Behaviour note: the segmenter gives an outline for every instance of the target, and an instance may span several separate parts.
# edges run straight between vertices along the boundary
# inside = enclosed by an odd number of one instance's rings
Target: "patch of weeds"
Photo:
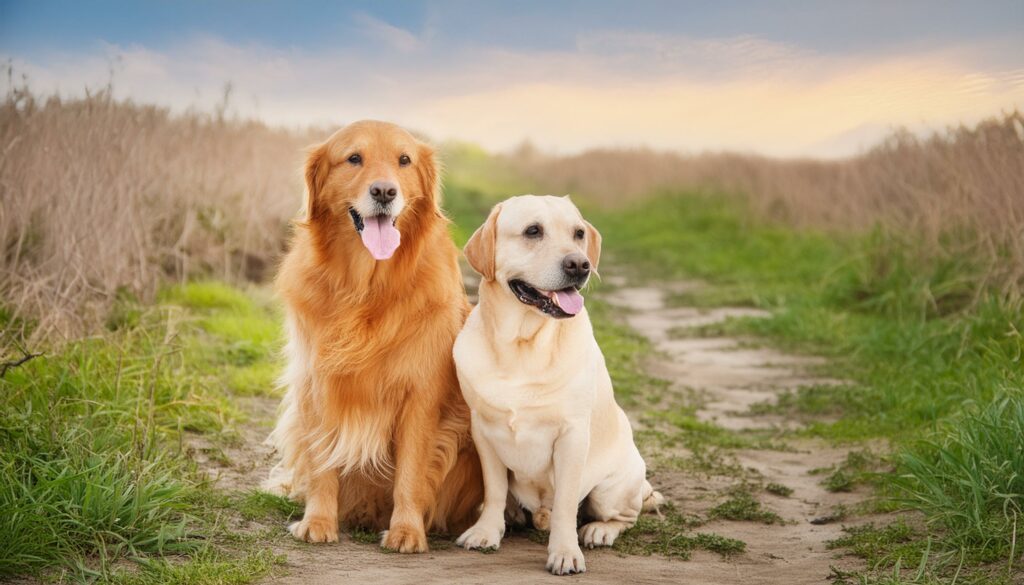
[[[379,545],[381,541],[381,537],[380,532],[361,527],[354,527],[349,531],[349,535],[353,541],[361,544],[374,545]]]
[[[666,468],[707,474],[740,477],[745,475],[745,470],[729,457],[729,451],[723,448],[688,439],[677,433],[669,434],[661,430],[643,429],[635,432],[634,437],[650,468]],[[684,455],[670,453],[684,448],[688,453]]]
[[[793,493],[793,489],[779,483],[771,482],[766,485],[764,489],[771,494],[782,497],[790,497]]]
[[[232,556],[208,549],[184,562],[176,562],[166,559],[144,560],[139,563],[137,571],[121,571],[108,576],[107,582],[117,585],[238,585],[248,584],[268,575],[274,574],[285,561],[285,556],[275,554],[267,549],[253,550],[241,556]]]
[[[813,518],[809,522],[814,525],[824,525],[842,521],[849,517],[851,510],[846,505],[840,504],[835,506],[825,515]]]
[[[669,503],[661,507],[661,517],[649,514],[641,515],[635,525],[621,534],[614,544],[613,549],[626,554],[647,556],[654,554],[685,559],[689,559],[693,550],[701,549],[717,553],[725,557],[744,552],[746,545],[742,541],[710,533],[691,533],[692,528],[700,523],[698,519],[684,516],[673,504]]]
[[[428,534],[428,544],[431,550],[437,551],[449,549],[453,547],[453,538],[448,535],[438,534]]]
[[[253,521],[274,520],[291,520],[300,517],[304,506],[288,498],[256,490],[252,490],[232,498],[233,507],[247,520]]]
[[[921,562],[922,556],[926,554],[928,543],[902,519],[889,525],[880,527],[874,524],[843,528],[845,535],[826,544],[829,550],[844,550],[853,555],[866,561],[873,568],[889,568],[900,562],[906,566],[915,566]]]
[[[754,497],[746,486],[739,486],[730,490],[728,498],[710,510],[708,516],[713,519],[723,519],[737,521],[750,521],[768,524],[782,524],[786,522],[776,513],[766,509]]]
[[[526,536],[529,540],[538,544],[547,545],[550,534],[549,531],[541,530],[533,528],[526,529]]]
[[[779,394],[775,400],[762,402],[753,405],[750,409],[751,413],[758,414],[803,415],[807,417],[827,417],[840,416],[855,402],[863,399],[863,389],[855,385],[843,384],[814,384],[800,387],[792,391],[787,391]]]
[[[749,437],[730,431],[710,422],[702,421],[696,417],[693,408],[681,407],[657,411],[650,411],[645,414],[645,419],[649,421],[667,423],[674,431],[674,438],[687,448],[694,449],[700,446],[712,446],[731,449],[750,448],[754,447],[754,441]]]
[[[876,482],[878,475],[878,470],[882,468],[882,460],[872,452],[865,450],[859,450],[848,453],[844,461],[830,468],[819,468],[809,471],[813,474],[829,473],[827,477],[822,481],[822,485],[830,492],[851,492],[857,485]]]

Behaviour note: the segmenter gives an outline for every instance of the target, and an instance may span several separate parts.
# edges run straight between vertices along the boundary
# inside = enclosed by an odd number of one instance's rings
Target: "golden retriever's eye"
[[[362,165],[362,159],[361,155],[357,153],[358,154],[352,154],[347,160],[350,164],[357,165]]]
[[[580,240],[584,239],[585,235],[585,233],[583,229],[579,228],[575,231],[574,237],[575,235],[575,239]]]
[[[407,166],[412,163],[411,162],[411,158],[407,155],[406,154],[402,154],[399,158],[399,162],[400,166]]]
[[[543,236],[543,228],[538,224],[533,224],[524,229],[523,235],[528,238],[539,238]]]

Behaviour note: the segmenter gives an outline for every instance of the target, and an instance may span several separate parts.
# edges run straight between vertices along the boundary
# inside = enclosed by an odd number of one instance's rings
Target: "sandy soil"
[[[809,521],[829,514],[835,506],[856,503],[863,495],[829,493],[820,486],[821,477],[808,472],[840,462],[848,451],[811,441],[788,441],[776,450],[739,450],[725,454],[729,461],[743,468],[743,475],[787,486],[794,491],[789,498],[757,493],[765,507],[779,514],[787,523],[769,525],[751,522],[713,521],[699,529],[746,541],[748,551],[727,560],[712,553],[696,552],[688,561],[655,556],[627,556],[611,550],[587,551],[587,574],[553,578],[544,571],[545,547],[522,537],[507,537],[497,553],[467,552],[447,543],[436,544],[430,553],[414,556],[382,553],[376,546],[356,543],[344,535],[338,544],[310,545],[292,541],[282,527],[278,551],[287,555],[285,574],[264,581],[283,584],[392,583],[512,584],[577,581],[592,583],[620,583],[795,584],[826,583],[832,565],[852,570],[857,562],[825,549],[825,542],[842,534],[839,524],[814,525]],[[652,375],[670,381],[669,392],[696,394],[702,403],[698,417],[741,432],[794,427],[798,422],[747,412],[752,404],[773,399],[778,393],[805,384],[830,382],[809,377],[805,369],[816,360],[753,347],[730,338],[680,338],[671,330],[714,323],[733,316],[760,316],[756,310],[733,308],[703,309],[664,307],[664,291],[691,285],[679,284],[659,288],[617,288],[603,297],[622,309],[625,322],[650,339],[657,351],[645,364]],[[225,488],[242,489],[257,486],[267,474],[273,455],[261,442],[270,426],[274,402],[256,399],[252,405],[262,423],[244,431],[242,443],[227,449],[215,459],[223,464],[212,466]],[[701,514],[715,505],[724,490],[738,482],[735,476],[691,473],[657,465],[660,453],[645,453],[652,466],[652,483],[683,512]],[[630,412],[631,417],[641,426],[639,412]]]

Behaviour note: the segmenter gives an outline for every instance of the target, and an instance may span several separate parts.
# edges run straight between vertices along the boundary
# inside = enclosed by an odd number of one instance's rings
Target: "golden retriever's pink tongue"
[[[385,260],[391,257],[400,244],[401,234],[394,226],[390,217],[386,216],[377,216],[364,219],[364,228],[360,235],[365,246],[376,260]]]
[[[574,315],[578,313],[583,307],[584,303],[584,299],[576,289],[568,289],[564,291],[556,291],[555,293],[559,307],[567,314]]]

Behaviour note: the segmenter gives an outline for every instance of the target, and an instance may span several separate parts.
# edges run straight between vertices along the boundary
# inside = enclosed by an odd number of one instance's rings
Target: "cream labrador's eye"
[[[532,224],[524,230],[523,235],[528,238],[534,239],[543,237],[543,228],[538,224]]]
[[[578,228],[575,232],[574,237],[575,235],[575,239],[579,240],[583,240],[585,236],[585,232],[582,228]]]

